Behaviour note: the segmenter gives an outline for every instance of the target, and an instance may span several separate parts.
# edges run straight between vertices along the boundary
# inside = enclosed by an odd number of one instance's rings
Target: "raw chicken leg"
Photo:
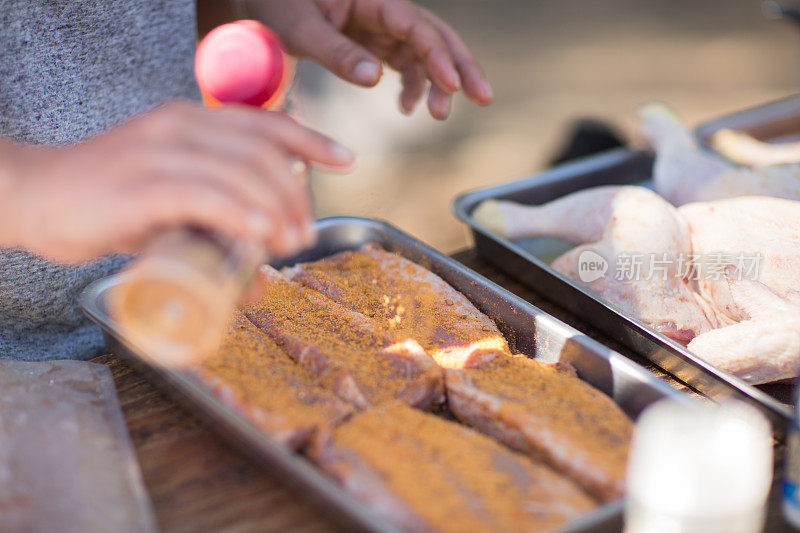
[[[689,202],[706,201],[743,196],[767,196],[800,200],[800,164],[776,165],[753,169],[736,167],[720,158],[700,148],[672,110],[662,103],[651,103],[642,106],[639,111],[641,132],[657,152],[653,173],[656,191],[672,203],[679,206]]]
[[[619,308],[622,312],[640,319],[671,338],[686,343],[694,337],[719,325],[710,321],[685,277],[678,275],[678,257],[688,257],[691,251],[691,241],[687,225],[673,206],[651,191],[640,187],[595,187],[575,193],[541,206],[525,206],[507,202],[487,201],[480,205],[472,215],[478,223],[509,238],[545,235],[579,245],[553,262],[554,268]],[[610,268],[594,280],[582,275],[578,268],[583,256],[594,257],[592,253],[599,255]],[[660,261],[659,272],[648,272],[653,258]],[[635,267],[624,275],[619,274],[627,267]],[[637,274],[634,262],[638,260],[641,264]]]
[[[722,159],[700,149],[691,133],[686,128],[674,112],[663,103],[653,102],[641,106],[638,111],[640,122],[640,132],[656,152],[657,156],[654,164],[653,175],[656,191],[674,205],[679,205],[696,200],[699,192],[721,175],[733,170],[734,166]]]
[[[745,197],[686,205],[676,209],[645,188],[632,187],[600,187],[575,193],[541,206],[523,206],[506,202],[486,201],[472,214],[478,223],[510,238],[547,235],[580,245],[555,261],[552,267],[580,283],[581,271],[576,268],[582,254],[592,249],[610,264],[624,251],[677,257],[679,253],[692,262],[678,277],[673,264],[664,278],[621,280],[607,273],[594,281],[581,283],[589,290],[670,337],[689,342],[688,349],[716,366],[757,384],[795,376],[800,359],[800,202],[770,197]],[[738,268],[736,279],[731,278],[731,268]],[[754,267],[751,272],[741,272],[747,267]]]

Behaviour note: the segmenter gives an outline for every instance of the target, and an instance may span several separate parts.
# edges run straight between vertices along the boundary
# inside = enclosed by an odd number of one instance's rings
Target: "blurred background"
[[[398,111],[399,78],[390,73],[375,90],[353,88],[312,64],[301,63],[292,97],[293,108],[300,120],[343,142],[360,156],[354,172],[344,175],[315,173],[312,182],[319,217],[343,214],[381,218],[448,253],[468,244],[466,232],[448,211],[452,197],[465,190],[515,179],[545,168],[562,148],[576,119],[593,118],[611,123],[623,138],[635,141],[635,107],[654,98],[671,104],[692,127],[701,121],[795,93],[800,75],[798,31],[790,22],[765,19],[760,1],[746,0],[494,0],[424,0],[419,2],[444,18],[464,37],[485,69],[494,88],[495,104],[480,109],[458,96],[450,120],[439,123],[428,116],[423,102],[411,118]],[[198,0],[200,33],[232,18],[223,1]]]

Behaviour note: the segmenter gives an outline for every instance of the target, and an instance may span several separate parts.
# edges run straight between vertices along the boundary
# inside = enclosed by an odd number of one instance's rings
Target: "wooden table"
[[[116,383],[119,398],[159,524],[166,531],[202,532],[291,531],[312,532],[337,531],[336,526],[317,509],[306,503],[302,495],[285,488],[281,482],[253,465],[231,448],[192,415],[154,388],[116,356],[108,355],[93,360],[110,365]],[[648,367],[675,388],[689,389],[653,367],[647,362],[575,318],[541,296],[504,275],[478,258],[474,251],[468,250],[454,255],[456,259],[490,279],[594,338]]]

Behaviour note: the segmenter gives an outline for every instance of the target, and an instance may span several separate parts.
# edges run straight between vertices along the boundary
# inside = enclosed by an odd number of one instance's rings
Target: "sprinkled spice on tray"
[[[298,448],[304,445],[313,432],[322,426],[336,423],[351,412],[352,408],[318,384],[316,379],[293,361],[274,341],[261,332],[239,312],[234,319],[223,345],[217,354],[204,360],[199,368],[194,369],[194,373],[215,390],[216,394],[229,404],[243,412],[266,433],[280,442],[293,448]]]
[[[272,337],[296,360],[330,389],[359,409],[399,399],[416,407],[424,408],[444,400],[442,371],[424,350],[413,339],[398,343],[367,317],[347,309],[322,294],[287,279],[280,272],[266,272],[267,282],[266,293],[261,301],[245,310],[246,315],[260,328]]]
[[[396,403],[360,413],[335,429],[331,436],[324,436],[312,447],[311,456],[327,472],[335,478],[352,494],[391,522],[407,531],[539,531],[552,529],[594,508],[597,504],[570,480],[509,450],[493,440],[459,424]]]
[[[462,370],[446,370],[446,383],[450,408],[459,419],[491,435],[513,448],[542,460],[574,479],[588,491],[605,502],[623,496],[626,464],[633,423],[611,398],[582,381],[565,365],[544,363],[523,357],[509,357],[501,354],[494,357],[486,357],[478,366]]]
[[[467,363],[471,356],[485,350],[509,351],[507,342],[492,320],[475,308],[466,297],[430,271],[398,255],[387,252],[373,244],[366,244],[358,252],[342,252],[316,262],[301,264],[283,271],[296,281],[327,295],[347,308],[372,318],[394,337],[400,339],[413,338],[443,367],[460,367]]]

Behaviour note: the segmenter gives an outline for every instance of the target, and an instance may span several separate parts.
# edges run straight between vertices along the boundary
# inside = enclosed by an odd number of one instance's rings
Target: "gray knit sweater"
[[[191,69],[196,41],[195,0],[0,0],[0,135],[24,143],[65,145],[76,143],[166,101],[178,98],[200,98]],[[0,358],[35,360],[71,358],[88,359],[103,352],[101,332],[84,318],[77,304],[77,297],[87,284],[120,268],[126,259],[112,256],[76,268],[53,265],[21,250],[1,250],[0,255]]]

